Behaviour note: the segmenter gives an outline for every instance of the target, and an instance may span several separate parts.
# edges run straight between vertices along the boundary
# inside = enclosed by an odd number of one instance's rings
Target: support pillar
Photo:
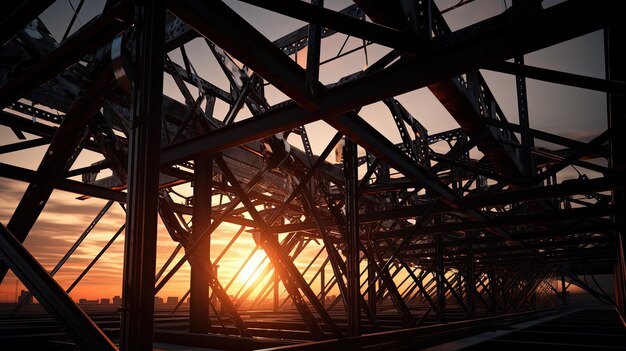
[[[280,305],[279,298],[280,298],[279,289],[280,277],[275,268],[274,271],[274,279],[273,294],[273,298],[274,312],[279,312]]]
[[[325,261],[321,268],[320,273],[320,298],[322,306],[325,307],[326,305],[326,280],[325,275],[326,263]]]
[[[435,235],[434,239],[435,241],[435,267],[437,299],[436,301],[440,314],[439,313],[440,322],[446,322],[446,304],[445,267],[443,253],[443,239],[441,235]]]
[[[351,336],[356,336],[360,335],[360,319],[359,298],[360,294],[359,241],[358,204],[358,178],[357,145],[351,140],[346,138],[344,149],[345,196],[346,220],[347,269],[348,305],[348,328]]]
[[[376,286],[376,272],[375,265],[378,264],[374,261],[370,261],[368,267],[368,302],[371,312],[372,316],[376,316],[377,297]]]
[[[522,150],[521,156],[524,171],[528,177],[533,177],[536,173],[531,149],[534,147],[534,140],[530,131],[528,109],[528,105],[526,84],[526,80],[524,76],[518,75],[516,77],[517,96],[518,102],[519,123],[521,130],[521,138]],[[524,65],[524,56],[519,56],[514,58],[515,64]]]
[[[521,158],[525,174],[529,177],[533,177],[536,172],[531,150],[534,146],[534,140],[530,130],[529,122],[528,105],[526,82],[525,76],[521,75],[516,75],[516,83],[519,119],[519,123],[521,130],[520,134],[522,147]],[[524,65],[524,56],[518,56],[514,58],[514,63],[520,65]],[[519,0],[513,0],[514,5],[522,2]]]
[[[191,268],[190,285],[190,303],[189,308],[190,326],[189,330],[193,333],[208,333],[210,325],[209,312],[209,278],[207,274],[208,261],[210,260],[210,237],[204,240],[198,250],[198,259],[193,262],[205,265],[205,267],[196,267],[192,264]],[[192,234],[194,241],[198,241],[202,234],[210,226],[211,212],[212,178],[212,157],[195,159],[194,164],[193,212]]]
[[[561,297],[563,304],[563,305],[567,306],[568,305],[567,296],[567,289],[564,275],[561,275]]]
[[[623,63],[626,58],[626,54],[623,48],[623,44],[626,39],[626,25],[620,22],[605,29],[605,45],[606,79],[616,81],[626,81],[626,68]],[[626,222],[626,216],[622,215],[613,216],[613,220],[619,228],[616,232],[616,257],[614,271],[614,277],[616,308],[621,317],[622,324],[626,327],[626,234],[624,230]],[[607,104],[608,128],[616,126],[626,118],[626,103],[623,96],[607,94]],[[615,170],[624,171],[626,164],[626,155],[623,150],[626,146],[626,140],[620,135],[609,140],[609,167]],[[626,194],[623,188],[619,188],[612,191],[612,199],[613,205],[621,205],[625,203]]]
[[[474,263],[473,246],[471,242],[470,243],[467,248],[467,255],[466,268],[467,272],[466,277],[466,295],[467,293],[466,301],[468,309],[468,318],[476,318],[475,303],[475,294],[476,290],[475,271]],[[467,237],[470,241],[474,238],[473,234],[468,234]]]
[[[153,324],[158,206],[159,176],[159,153],[162,106],[165,14],[164,0],[137,0],[135,8],[135,25],[137,29],[135,66],[135,77],[131,100],[132,129],[129,138],[128,184],[125,249],[124,254],[123,293],[120,335],[120,348],[124,351],[151,351],[153,344]]]
[[[307,54],[306,79],[306,88],[311,94],[315,94],[315,85],[319,79],[319,67],[321,47],[321,39],[322,27],[317,23],[311,22],[309,25],[308,39]],[[324,0],[311,0],[311,4],[315,6],[323,7]]]

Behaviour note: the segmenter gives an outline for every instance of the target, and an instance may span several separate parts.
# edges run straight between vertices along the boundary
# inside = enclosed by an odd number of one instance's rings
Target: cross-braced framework
[[[248,349],[282,344],[278,339],[329,340],[294,348],[348,348],[425,346],[458,331],[475,333],[507,320],[525,318],[566,301],[566,294],[553,281],[571,282],[616,307],[622,318],[626,315],[626,280],[624,224],[624,119],[625,110],[624,6],[617,1],[567,1],[551,6],[535,0],[516,1],[503,12],[459,30],[452,30],[442,15],[472,2],[467,0],[441,10],[438,1],[357,1],[339,12],[325,7],[322,0],[242,0],[258,7],[307,23],[273,42],[222,1],[179,0],[173,1],[107,1],[101,14],[76,29],[74,15],[62,41],[57,42],[37,16],[54,1],[27,1],[1,4],[0,123],[21,140],[0,146],[2,154],[43,146],[48,148],[35,171],[7,163],[0,164],[0,176],[29,183],[9,221],[0,227],[0,280],[10,268],[82,350],[152,350],[153,336],[174,343],[196,342],[201,334],[213,346],[234,343]],[[607,93],[608,128],[587,143],[531,127],[526,78]],[[55,189],[109,201],[50,273],[22,246]],[[125,239],[120,327],[106,332],[77,306],[68,294],[121,234]],[[606,78],[596,78],[526,65],[523,55],[599,30],[604,30]],[[115,202],[123,205],[126,221],[67,290],[52,278]],[[189,334],[155,333],[154,297],[188,262],[190,266],[189,295]],[[428,89],[458,124],[458,128],[431,135],[416,115],[397,96],[423,88]],[[520,123],[509,122],[482,74],[484,69],[514,76]],[[219,262],[243,236],[253,236],[256,245],[233,276],[218,274]],[[319,79],[324,67],[354,53],[365,54],[367,64],[323,83]],[[377,117],[398,130],[395,142],[360,116],[363,106],[377,104],[385,114]],[[177,246],[163,267],[156,267],[158,217]],[[311,144],[312,122],[322,120],[337,131],[317,156]],[[578,276],[609,273],[615,277],[615,299]],[[238,226],[221,253],[211,248],[211,236],[224,222]],[[358,38],[360,45],[329,56],[321,48],[325,40]],[[186,50],[192,41],[202,44],[216,60],[195,60]],[[264,253],[245,284],[232,284],[258,251]],[[229,88],[225,89],[199,67],[208,64],[218,65]],[[98,154],[98,161],[87,167],[72,167],[83,151]],[[565,181],[559,174],[571,165],[592,175]],[[164,77],[172,83],[173,94],[162,85]],[[370,61],[366,50],[383,52]],[[273,103],[281,92],[287,100]],[[272,299],[272,308],[259,307]]]

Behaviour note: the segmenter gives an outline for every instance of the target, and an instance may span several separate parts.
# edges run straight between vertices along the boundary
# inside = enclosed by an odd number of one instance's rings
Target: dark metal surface
[[[126,220],[67,289],[75,289],[126,228],[121,322],[96,318],[125,350],[151,350],[154,339],[185,345],[243,350],[317,340],[299,348],[407,348],[428,345],[536,315],[534,311],[558,307],[557,294],[567,297],[568,281],[605,303],[615,304],[624,321],[626,292],[624,222],[624,57],[614,44],[622,41],[624,7],[615,2],[571,0],[544,9],[539,1],[516,1],[512,7],[460,30],[452,30],[433,1],[358,1],[338,12],[320,0],[310,2],[249,0],[245,2],[307,24],[273,41],[230,6],[220,1],[109,1],[101,14],[77,28],[75,11],[65,32],[76,32],[58,44],[38,16],[51,2],[8,5],[0,20],[0,54],[0,127],[12,140],[0,144],[0,176],[29,184],[0,238],[7,243],[2,258],[58,321],[75,343],[84,348],[111,349],[115,347],[51,279],[94,226],[88,227],[48,276],[22,246],[55,189],[77,193],[83,202],[95,197],[127,204]],[[527,78],[607,93],[608,128],[587,142],[533,127],[532,87]],[[524,64],[524,55],[605,28],[606,80]],[[459,127],[430,135],[418,112],[402,105],[403,95],[426,86]],[[515,80],[519,124],[508,121],[480,68],[510,74]],[[71,348],[59,328],[42,323],[11,335],[0,334],[0,341],[41,347],[49,339],[60,349]],[[176,279],[188,279],[190,288],[179,303],[155,312],[155,295]],[[158,215],[176,248],[161,268],[155,270]],[[579,276],[613,273],[617,293],[614,300],[597,284],[589,284]],[[35,172],[20,166],[10,157],[48,146]],[[218,270],[248,235],[256,246],[237,253],[236,270]],[[324,145],[309,123],[323,120],[336,135]],[[343,64],[350,69],[346,76],[329,78],[325,65]],[[375,126],[363,107],[379,108],[376,123],[387,123],[397,135]],[[73,169],[73,162],[86,149],[96,161]],[[198,60],[191,48],[201,44],[216,60]],[[339,52],[328,53],[327,37],[343,44]],[[364,55],[365,69],[344,58]],[[20,316],[34,308],[26,298],[20,306]],[[459,11],[472,1],[462,1],[444,12]],[[238,231],[223,231],[222,222],[236,223]],[[210,252],[226,237],[228,242],[221,253]],[[181,267],[190,262],[190,277],[181,277]],[[580,173],[577,180],[564,173],[570,167]],[[556,289],[550,284],[564,276],[563,285]],[[306,69],[298,57],[306,50]],[[289,100],[275,103],[275,94]],[[163,88],[163,77],[174,83]],[[87,336],[98,341],[86,346]],[[360,45],[347,44],[353,36]]]

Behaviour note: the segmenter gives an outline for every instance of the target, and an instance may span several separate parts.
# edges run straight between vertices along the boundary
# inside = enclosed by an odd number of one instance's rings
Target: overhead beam
[[[16,33],[32,21],[38,15],[51,5],[55,0],[27,0],[29,1],[13,2],[6,2],[2,4],[2,9],[0,17],[0,47],[4,46]]]
[[[505,61],[485,66],[485,69],[497,72],[522,76],[533,79],[564,85],[614,94],[622,96],[626,95],[626,83],[621,81],[603,79],[564,72],[547,69],[528,65],[511,63]]]
[[[72,180],[61,178],[52,179],[52,184],[55,189],[66,191],[81,195],[85,195],[102,199],[111,200],[122,203],[126,202],[126,194],[123,192]],[[3,163],[0,163],[0,177],[25,182],[30,182],[33,178],[35,174],[35,171]]]
[[[102,14],[75,33],[47,56],[36,61],[31,67],[0,87],[0,107],[5,107],[28,94],[29,92],[45,83],[86,55],[101,47],[113,39],[115,35],[132,25],[129,19],[131,1],[126,0],[118,4],[110,11]]]
[[[313,22],[330,29],[358,38],[374,42],[389,47],[411,52],[423,51],[428,48],[433,47],[433,43],[426,41],[411,34],[363,20],[335,11],[322,7],[315,6],[311,4],[302,1],[280,0],[241,0],[241,1],[278,13],[310,23]]]
[[[54,189],[53,180],[61,177],[70,168],[76,157],[81,145],[87,138],[89,131],[86,127],[87,122],[100,108],[113,79],[110,71],[94,71],[94,78],[89,87],[83,89],[71,107],[63,121],[55,133],[46,152],[21,199],[10,220],[7,227],[19,241],[24,241],[43,209]],[[0,264],[0,282],[4,277],[7,269]]]
[[[318,120],[324,117],[336,115],[377,101],[423,87],[443,79],[450,78],[472,70],[522,54],[534,51],[587,33],[602,28],[606,22],[620,18],[625,11],[608,0],[592,7],[580,0],[572,0],[538,12],[519,16],[499,15],[487,21],[478,23],[460,32],[450,34],[450,43],[442,48],[411,59],[407,59],[382,71],[369,74],[317,94],[315,99],[321,107],[310,112],[292,102],[267,112],[170,147],[162,151],[161,162],[167,165],[186,160],[202,155],[207,155],[262,138]],[[204,21],[199,17],[205,13],[188,10],[177,0],[171,10],[181,16],[187,16],[200,27]],[[292,98],[307,97],[303,83],[305,78],[302,71],[284,73],[293,77],[291,82],[296,87],[303,86],[296,94],[289,94]],[[246,47],[245,57],[258,53],[251,48],[259,48],[258,43],[251,47],[244,45],[252,39],[247,39],[240,47]],[[279,66],[285,61],[282,57],[279,62],[272,62],[271,67]],[[214,30],[198,30],[210,35]],[[265,74],[260,71],[252,68],[267,79]],[[282,90],[283,86],[277,82],[277,87]],[[291,60],[287,67],[294,67]],[[277,71],[284,72],[282,65]],[[571,22],[579,25],[571,27]],[[230,52],[237,58],[236,52]],[[256,57],[250,61],[259,61]],[[496,51],[491,49],[498,46]]]

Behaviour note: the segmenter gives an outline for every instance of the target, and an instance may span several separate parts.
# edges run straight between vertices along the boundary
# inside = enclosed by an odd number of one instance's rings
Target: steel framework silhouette
[[[35,171],[2,162],[0,176],[29,183],[9,222],[0,226],[0,279],[11,269],[81,350],[152,350],[154,338],[182,344],[201,337],[218,347],[232,344],[249,349],[281,345],[281,339],[327,340],[298,348],[321,349],[340,345],[353,349],[384,345],[388,348],[446,340],[454,332],[472,333],[491,328],[497,322],[525,318],[566,301],[565,282],[576,284],[598,298],[615,305],[623,320],[626,315],[626,277],[624,225],[624,125],[626,82],[624,50],[624,7],[619,2],[570,0],[544,9],[541,1],[517,1],[504,12],[455,32],[449,26],[434,1],[360,1],[338,12],[324,7],[323,0],[242,0],[309,24],[273,42],[221,1],[180,0],[176,1],[108,1],[102,13],[57,43],[37,16],[54,1],[29,1],[1,4],[0,124],[11,129],[21,141],[0,146],[2,154],[45,145],[48,149]],[[69,290],[73,288],[120,234],[125,235],[122,303],[117,328],[106,330],[79,308],[53,277],[107,211],[115,202],[125,205],[126,221]],[[587,143],[532,128],[529,123],[526,78],[603,92],[607,95],[608,129]],[[47,272],[23,245],[54,189],[110,200],[52,272]],[[605,36],[606,78],[601,79],[525,65],[523,55],[603,28]],[[321,40],[337,34],[363,39],[362,51],[375,44],[390,48],[387,54],[364,69],[325,85],[319,81],[320,67],[344,54],[320,62]],[[189,306],[189,333],[155,333],[154,297],[187,261],[191,266]],[[246,232],[252,232],[258,248],[268,256],[258,267],[254,283],[234,295],[216,270],[221,256]],[[458,123],[459,128],[432,135],[394,96],[427,87]],[[514,75],[520,123],[509,122],[478,69]],[[227,92],[196,72],[184,45],[202,37],[231,85]],[[385,104],[389,123],[396,126],[403,142],[395,144],[359,116],[360,107],[374,103]],[[337,131],[320,156],[313,153],[307,134],[307,124],[321,119]],[[242,227],[215,261],[210,260],[210,236],[224,221]],[[156,267],[157,216],[178,246],[164,267]],[[613,273],[616,290],[615,299],[577,276]],[[556,176],[571,164],[599,175],[564,181]],[[72,168],[74,160],[85,149],[99,154],[102,160],[88,167]],[[179,101],[164,94],[163,75],[170,75],[183,98]],[[264,92],[270,86],[288,96],[288,101],[270,105]],[[293,263],[306,249],[314,246],[318,250],[305,269]],[[254,314],[261,302],[272,298],[275,310]],[[306,47],[306,69],[290,57]],[[213,112],[217,101],[230,106],[223,119]],[[176,187],[193,182],[193,195],[180,194]],[[182,55],[182,65],[169,58],[175,50]],[[537,140],[555,146],[550,149],[534,146]],[[295,138],[301,139],[302,150],[288,143]],[[244,107],[253,115],[237,119]],[[563,289],[553,288],[554,279],[563,281]],[[326,160],[336,151],[339,163]],[[289,317],[275,318],[287,310]]]

